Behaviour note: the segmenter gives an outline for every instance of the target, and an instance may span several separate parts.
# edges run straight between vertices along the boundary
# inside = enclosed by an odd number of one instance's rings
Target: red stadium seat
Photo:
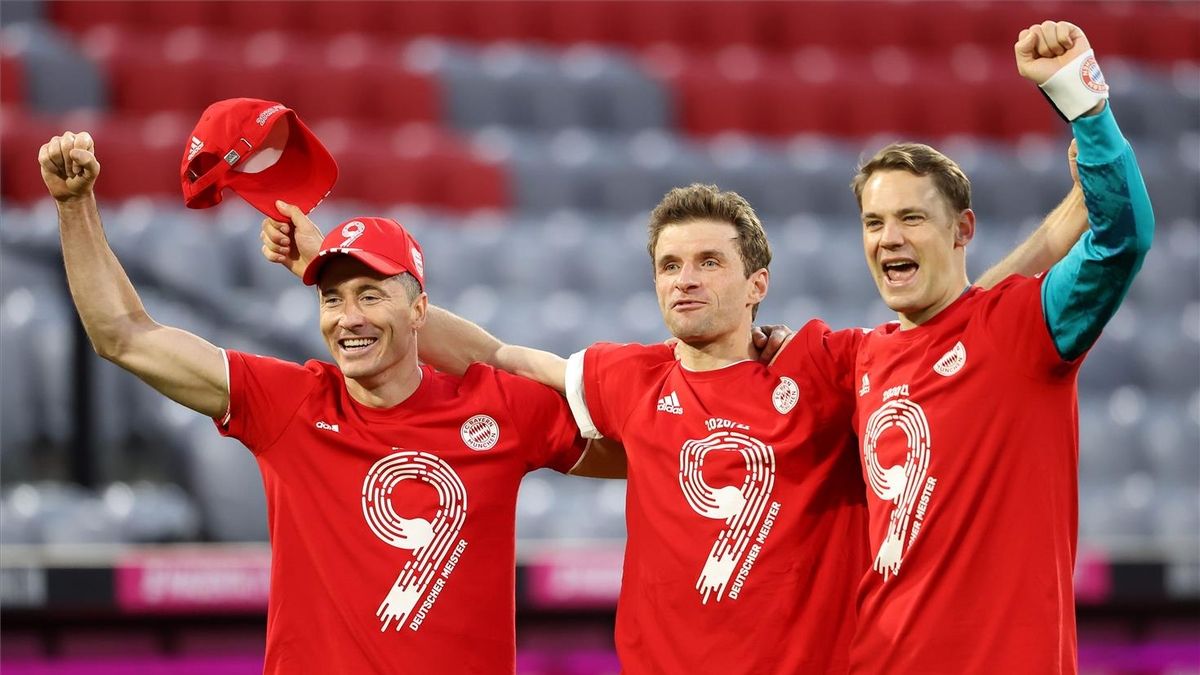
[[[715,0],[685,7],[696,14],[693,30],[685,38],[689,38],[691,48],[717,49],[732,45],[750,45],[759,46],[764,43],[764,31],[761,27],[761,20],[767,5],[754,5],[734,0]]]
[[[7,106],[24,106],[27,99],[23,63],[20,57],[0,52],[0,104]]]
[[[644,2],[618,3],[607,3],[605,7],[615,7],[614,12],[617,18],[615,22],[615,37],[619,42],[636,46],[647,46],[663,43],[685,46],[694,39],[688,34],[694,32],[697,4],[683,3],[659,0]]]
[[[545,4],[519,0],[475,0],[459,4],[465,5],[461,10],[465,26],[465,38],[482,43],[511,40],[522,41],[546,41],[547,35]]]
[[[459,211],[508,208],[509,204],[507,178],[503,166],[482,161],[468,154],[452,158],[445,165],[445,182],[442,201],[448,208]]]
[[[753,129],[752,118],[755,92],[763,88],[756,87],[754,82],[740,82],[721,77],[710,71],[691,70],[671,82],[679,122],[685,132],[696,135],[707,136],[730,130],[749,131]]]
[[[217,6],[213,11],[217,24],[227,32],[235,32],[245,34],[268,30],[289,32],[302,30],[307,27],[306,17],[309,10],[309,3],[291,2],[280,2],[273,0],[234,0],[217,2]]]
[[[125,0],[60,0],[46,3],[49,16],[56,25],[74,33],[83,33],[99,24],[115,24],[127,26],[136,25],[138,21],[138,13],[144,9],[144,3]]]
[[[135,17],[137,25],[161,31],[169,31],[187,26],[206,28],[218,22],[218,13],[221,7],[220,3],[203,0],[171,0],[167,2],[138,2]]]
[[[4,198],[19,202],[27,202],[46,198],[48,194],[41,178],[37,162],[39,147],[62,130],[51,120],[30,118],[23,110],[6,107],[0,110],[0,193]]]
[[[372,2],[361,0],[348,0],[339,2],[316,2],[306,3],[298,23],[308,32],[315,35],[333,35],[345,32],[371,32],[386,35],[386,26],[389,22],[381,20],[387,18],[390,3]]]
[[[463,21],[455,8],[456,3],[439,2],[435,0],[416,0],[411,2],[393,3],[380,3],[391,6],[391,10],[386,13],[381,22],[387,26],[390,36],[408,38],[423,36],[455,36],[462,32],[455,30],[456,19]]]
[[[545,6],[546,20],[546,34],[551,43],[566,44],[580,42],[609,43],[631,26],[621,24],[620,11],[632,11],[645,3],[608,3],[595,0],[581,0],[577,2],[552,2]]]

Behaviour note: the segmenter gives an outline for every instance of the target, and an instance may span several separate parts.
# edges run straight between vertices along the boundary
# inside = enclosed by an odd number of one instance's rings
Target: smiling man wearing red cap
[[[56,135],[39,152],[42,176],[58,207],[64,261],[74,302],[95,350],[181,404],[214,418],[221,433],[240,439],[257,457],[266,490],[273,555],[265,666],[266,673],[498,673],[515,671],[515,501],[522,476],[539,467],[588,474],[580,462],[583,444],[565,400],[551,389],[480,364],[458,378],[417,364],[417,332],[427,317],[423,259],[419,245],[400,224],[386,218],[357,218],[334,228],[303,275],[305,282],[319,289],[321,331],[337,365],[312,360],[303,365],[219,348],[189,333],[153,322],[105,239],[93,188],[100,170],[89,133]]]

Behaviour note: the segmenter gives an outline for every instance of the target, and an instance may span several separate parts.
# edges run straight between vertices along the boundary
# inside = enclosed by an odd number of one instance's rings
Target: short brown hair
[[[931,176],[937,188],[955,210],[959,212],[971,208],[971,182],[956,162],[937,150],[927,145],[918,143],[893,143],[880,150],[869,161],[860,165],[851,185],[861,210],[862,204],[862,194],[865,183],[876,171],[897,170],[906,171],[917,176]]]
[[[667,226],[691,221],[708,220],[729,223],[735,228],[737,248],[744,266],[744,273],[747,278],[755,271],[768,268],[772,256],[770,246],[763,227],[753,208],[745,198],[735,192],[720,190],[717,186],[694,183],[686,187],[675,188],[668,192],[651,213],[648,231],[649,237],[647,249],[653,265],[657,241],[663,229]]]

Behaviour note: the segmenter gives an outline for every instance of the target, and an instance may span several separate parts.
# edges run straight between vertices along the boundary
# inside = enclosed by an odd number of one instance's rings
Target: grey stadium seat
[[[201,419],[187,426],[185,451],[188,477],[188,489],[195,496],[207,533],[214,539],[220,541],[263,541],[267,539],[266,510],[262,481],[254,456],[238,441],[220,436],[210,421]]]

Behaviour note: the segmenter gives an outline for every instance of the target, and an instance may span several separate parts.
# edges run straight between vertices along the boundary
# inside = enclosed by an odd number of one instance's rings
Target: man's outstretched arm
[[[71,296],[95,352],[134,374],[171,399],[213,418],[225,414],[228,406],[228,386],[224,358],[219,349],[196,335],[155,323],[147,313],[134,288],[105,238],[93,187],[101,170],[90,134],[66,132],[41,147],[39,157],[42,177],[57,205],[63,255]]]

